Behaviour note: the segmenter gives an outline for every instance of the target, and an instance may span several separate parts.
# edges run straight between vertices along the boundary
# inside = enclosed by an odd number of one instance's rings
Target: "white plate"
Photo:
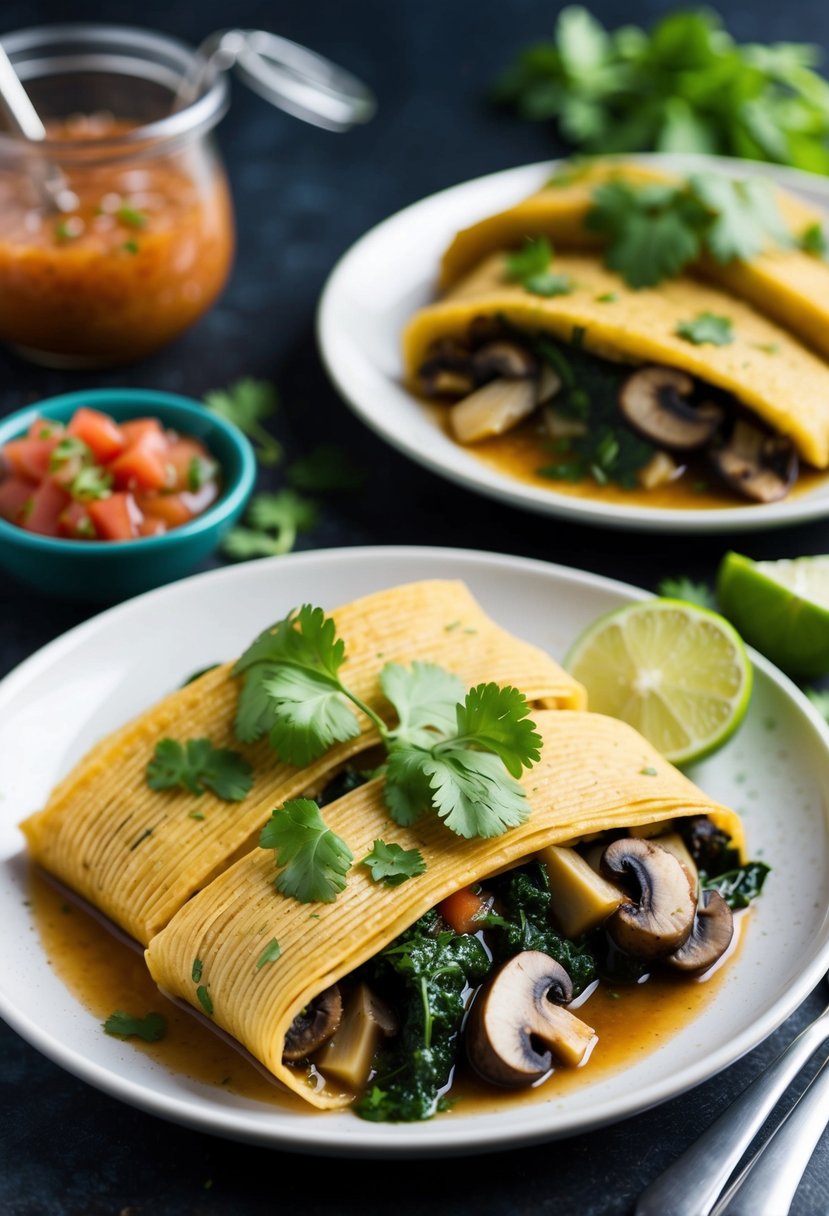
[[[668,509],[576,498],[551,488],[533,486],[492,469],[446,435],[427,409],[402,386],[401,333],[412,312],[433,300],[440,257],[456,231],[512,205],[539,188],[549,177],[553,166],[547,162],[495,173],[440,192],[401,211],[372,229],[343,256],[327,280],[318,311],[318,342],[330,376],[355,413],[387,442],[434,472],[471,489],[519,507],[584,523],[637,530],[704,533],[758,530],[819,518],[829,514],[829,483],[777,503],[706,509]],[[676,172],[715,170],[734,176],[766,176],[829,211],[829,179],[764,164],[707,156],[639,155],[627,158]]]
[[[63,1067],[118,1098],[172,1120],[238,1139],[308,1151],[356,1154],[466,1152],[562,1136],[620,1119],[682,1092],[717,1072],[763,1039],[804,999],[829,963],[826,893],[829,888],[829,839],[825,809],[829,792],[829,733],[805,698],[769,664],[759,659],[756,688],[747,721],[731,743],[692,774],[707,792],[744,812],[752,853],[768,858],[775,870],[751,920],[745,943],[711,1006],[663,1047],[624,1071],[591,1081],[588,1067],[583,1086],[562,1099],[492,1114],[454,1114],[420,1125],[380,1125],[363,1122],[349,1113],[300,1116],[194,1082],[154,1064],[152,1057],[103,1034],[97,1019],[84,1009],[51,971],[23,901],[27,895],[18,821],[43,802],[51,788],[99,735],[132,717],[201,666],[239,653],[256,633],[298,603],[311,600],[327,607],[396,583],[431,577],[463,578],[495,620],[559,657],[578,632],[596,616],[645,593],[589,574],[518,558],[442,549],[368,548],[314,553],[248,564],[184,580],[110,610],[45,647],[0,684],[0,809],[0,1013],[29,1041]]]

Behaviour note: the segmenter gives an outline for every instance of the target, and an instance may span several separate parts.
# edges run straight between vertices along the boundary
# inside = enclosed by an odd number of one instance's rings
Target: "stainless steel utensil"
[[[44,141],[47,137],[47,131],[19,78],[5,50],[0,43],[0,100],[11,124],[17,132],[32,141]],[[37,159],[32,162],[31,176],[43,204],[49,211],[66,212],[74,210],[77,206],[77,198],[67,185],[65,177],[58,166],[45,160]]]

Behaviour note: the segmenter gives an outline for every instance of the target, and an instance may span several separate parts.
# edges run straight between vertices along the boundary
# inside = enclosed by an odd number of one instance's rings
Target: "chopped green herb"
[[[156,1042],[162,1039],[166,1032],[167,1025],[166,1020],[161,1014],[152,1012],[141,1018],[122,1011],[114,1011],[103,1024],[104,1031],[110,1036],[122,1038],[137,1037],[148,1043]]]
[[[196,995],[204,1011],[208,1016],[212,1016],[214,1012],[213,1002],[206,986],[200,985],[197,989]]]
[[[77,520],[75,527],[76,534],[86,539],[97,539],[97,533],[94,524],[89,516],[84,516]]]
[[[223,544],[223,551],[229,556],[240,560],[268,556],[277,556],[290,552],[294,547],[299,533],[313,530],[318,525],[319,509],[315,503],[287,488],[274,494],[260,494],[254,498],[247,517],[253,527],[238,527],[231,530]]]
[[[53,472],[58,470],[67,462],[76,458],[86,463],[92,461],[92,451],[85,442],[74,436],[65,436],[58,443],[50,456],[49,468]]]
[[[275,850],[276,865],[282,868],[274,883],[277,891],[302,903],[315,902],[333,902],[346,885],[346,875],[353,861],[353,855],[347,844],[326,825],[315,802],[304,797],[288,801],[282,808],[274,810],[270,820],[262,829],[259,839],[260,848]]]
[[[224,390],[214,390],[206,394],[204,400],[208,409],[238,427],[256,446],[256,455],[261,464],[269,466],[277,464],[282,456],[282,447],[264,427],[263,422],[276,413],[278,397],[274,384],[246,377]]]
[[[396,843],[386,843],[381,838],[373,842],[372,848],[361,864],[369,868],[373,880],[392,887],[400,885],[409,879],[425,872],[427,867],[420,851],[416,848],[406,850]]]
[[[193,963],[192,970],[192,980],[194,984],[199,984],[201,980],[203,971],[203,963],[201,959],[196,958]]]
[[[648,776],[654,776],[658,775],[657,769],[652,766],[647,766],[640,769],[640,774]]]
[[[734,341],[733,324],[730,318],[705,311],[699,314],[692,320],[679,323],[676,328],[676,334],[695,345],[710,344],[717,346],[722,346],[730,344]]]
[[[258,971],[267,964],[277,960],[281,954],[281,948],[278,940],[274,937],[267,944],[260,955],[256,964],[256,971]]]
[[[158,791],[180,787],[199,797],[207,788],[224,801],[241,801],[248,795],[253,783],[251,765],[242,755],[229,749],[217,748],[206,738],[189,740],[184,744],[166,737],[156,744],[154,755],[147,768],[147,781],[150,788]]]
[[[140,247],[137,241],[133,239],[130,239],[122,243],[121,250],[131,255],[135,255],[139,253]]]
[[[506,254],[504,261],[504,273],[508,280],[523,283],[530,277],[547,272],[553,257],[553,247],[547,237],[526,237],[521,251]]]
[[[696,582],[684,576],[672,578],[665,578],[658,583],[658,594],[663,597],[685,601],[713,611],[717,610],[716,598],[707,584],[700,582]]]
[[[204,812],[197,810],[193,810],[189,812],[189,817],[195,820],[202,821],[206,819]]]
[[[73,216],[59,220],[55,226],[55,234],[56,238],[59,243],[65,243],[78,238],[83,234],[85,227],[82,219],[78,216]]]
[[[81,468],[69,486],[69,491],[72,497],[81,501],[101,500],[111,496],[113,480],[112,474],[99,466],[91,465]],[[87,520],[94,533],[91,520]]]
[[[293,462],[287,471],[287,479],[295,489],[320,493],[359,490],[364,484],[367,477],[366,471],[352,463],[348,454],[330,443],[316,448],[308,455]]]
[[[829,257],[829,242],[822,222],[816,221],[806,227],[800,236],[798,243],[801,250],[813,256],[824,259]]]
[[[188,464],[187,473],[187,484],[188,490],[195,493],[199,491],[216,475],[216,464],[212,460],[197,456],[192,456]]]
[[[751,343],[752,347],[757,350],[770,355],[776,355],[781,350],[779,343]]]
[[[142,832],[130,846],[130,851],[134,851],[141,843],[152,835],[154,830],[153,828],[147,828]]]
[[[618,292],[607,292],[595,297],[596,302],[605,303],[617,302],[619,298]]]
[[[575,288],[572,278],[566,274],[559,274],[546,271],[530,276],[524,280],[523,286],[529,293],[548,298],[571,294]]]
[[[142,229],[146,227],[148,223],[148,216],[143,212],[128,205],[121,205],[115,212],[116,219],[121,223],[129,227],[137,229]]]

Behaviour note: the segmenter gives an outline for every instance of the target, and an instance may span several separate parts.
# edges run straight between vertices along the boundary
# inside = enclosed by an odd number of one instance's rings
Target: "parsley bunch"
[[[334,621],[320,608],[305,604],[258,637],[233,668],[243,679],[234,732],[242,742],[252,742],[266,735],[281,760],[304,768],[336,744],[356,737],[361,729],[354,708],[361,710],[375,726],[387,751],[384,797],[394,820],[409,826],[429,807],[457,834],[467,838],[496,836],[525,820],[529,812],[524,791],[515,778],[539,759],[541,740],[528,716],[530,707],[518,689],[483,683],[465,693],[456,676],[433,664],[416,661],[410,669],[387,663],[380,674],[380,687],[397,714],[398,724],[392,728],[344,684],[339,674],[346,658],[344,641],[337,637]]]
[[[568,5],[559,15],[553,40],[538,43],[524,51],[498,84],[496,98],[530,120],[556,120],[564,139],[594,154],[641,151],[715,153],[790,165],[815,172],[829,173],[829,83],[816,71],[822,56],[816,45],[787,43],[738,45],[727,32],[717,14],[709,9],[681,10],[664,16],[649,32],[631,25],[609,32],[584,7]]]

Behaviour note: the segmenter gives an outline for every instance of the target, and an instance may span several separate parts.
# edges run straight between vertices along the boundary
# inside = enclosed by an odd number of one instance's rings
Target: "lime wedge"
[[[717,581],[717,590],[720,607],[748,643],[754,646],[790,675],[812,679],[829,673],[829,555],[757,562],[734,552],[728,552],[720,565]]]
[[[752,668],[739,634],[722,617],[705,609],[673,599],[657,599],[635,603],[601,617],[578,638],[565,659],[565,666],[587,688],[589,709],[627,721],[673,763],[686,763],[699,759],[720,747],[736,731],[748,707],[752,681]]]

